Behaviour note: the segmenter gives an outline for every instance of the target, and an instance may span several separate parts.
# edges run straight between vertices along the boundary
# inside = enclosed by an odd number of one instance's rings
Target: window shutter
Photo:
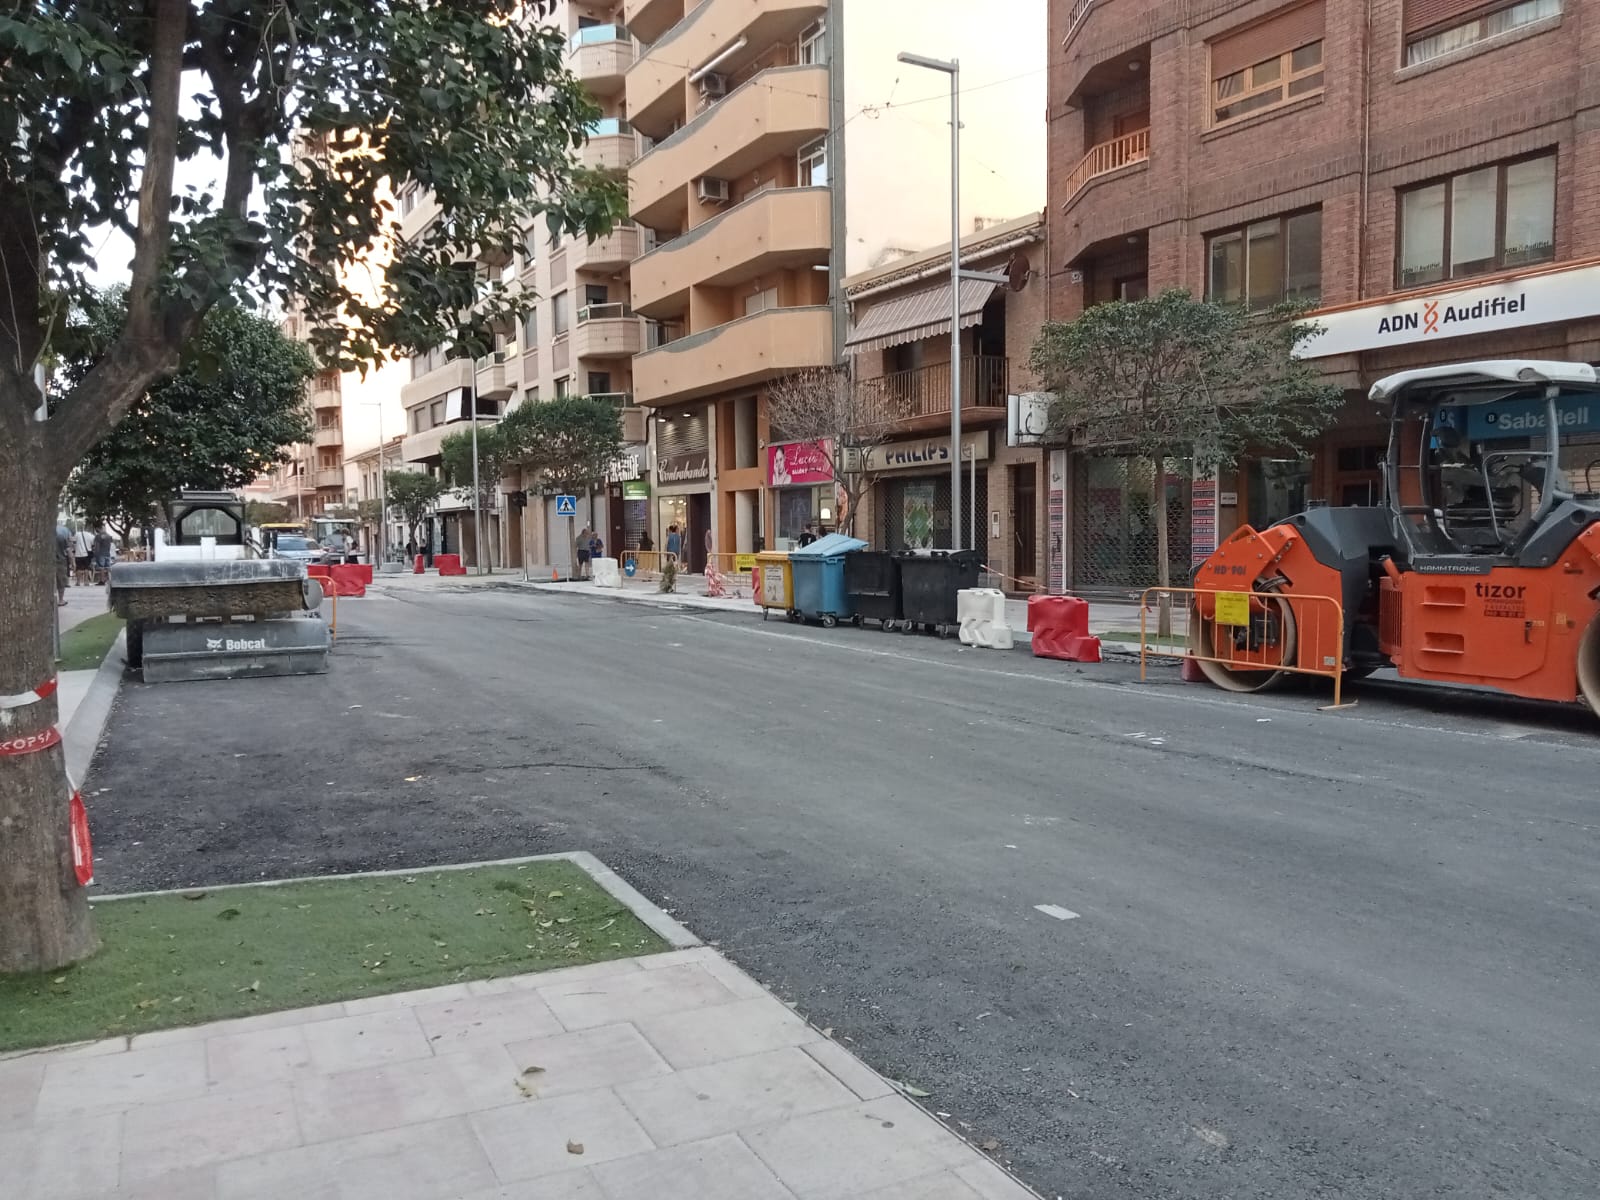
[[[1321,39],[1324,34],[1324,0],[1281,12],[1261,22],[1211,42],[1211,77],[1219,79],[1252,65]],[[1408,10],[1413,3],[1448,3],[1450,0],[1407,0]]]
[[[1450,24],[1467,16],[1495,6],[1482,0],[1404,0],[1404,29],[1406,36],[1410,37],[1437,26]]]

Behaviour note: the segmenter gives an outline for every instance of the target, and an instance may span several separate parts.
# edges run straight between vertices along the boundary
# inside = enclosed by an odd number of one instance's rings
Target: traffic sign
[[[577,499],[575,495],[557,495],[556,500],[556,512],[558,516],[577,516]]]

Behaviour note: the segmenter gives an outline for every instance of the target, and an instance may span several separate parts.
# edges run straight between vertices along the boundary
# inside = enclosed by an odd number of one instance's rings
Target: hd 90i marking
[[[1342,661],[1346,673],[1358,676],[1392,665],[1402,678],[1487,686],[1519,697],[1586,703],[1600,715],[1600,471],[1563,471],[1561,435],[1564,411],[1600,399],[1600,379],[1588,364],[1499,359],[1403,372],[1375,383],[1370,398],[1388,408],[1390,425],[1382,507],[1314,508],[1260,531],[1244,526],[1235,531],[1195,572],[1191,645],[1201,671],[1216,685],[1232,691],[1256,691],[1282,680],[1287,669]],[[1543,417],[1522,429],[1474,419],[1476,405],[1537,404]],[[1344,609],[1343,629],[1304,621],[1296,597],[1336,597]],[[1253,619],[1245,626],[1215,623],[1216,593],[1249,591]]]

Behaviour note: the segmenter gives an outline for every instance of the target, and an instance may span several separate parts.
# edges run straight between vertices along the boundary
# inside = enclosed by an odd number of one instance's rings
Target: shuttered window
[[[1293,8],[1211,42],[1212,124],[1222,124],[1322,91],[1324,84],[1323,58],[1324,4],[1320,1]]]
[[[1404,0],[1404,27],[1407,36],[1440,26],[1464,20],[1470,14],[1479,13],[1491,6],[1483,0]]]
[[[1409,0],[1405,11],[1406,24],[1405,66],[1415,66],[1538,22],[1561,16],[1564,6],[1563,0],[1523,0],[1486,7],[1481,3],[1461,3],[1450,0]]]

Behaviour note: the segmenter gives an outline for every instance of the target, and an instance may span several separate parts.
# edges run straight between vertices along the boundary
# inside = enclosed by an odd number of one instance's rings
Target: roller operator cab
[[[1369,394],[1390,416],[1382,508],[1314,508],[1263,530],[1238,528],[1196,572],[1191,646],[1210,681],[1229,690],[1254,691],[1282,679],[1284,666],[1326,671],[1342,658],[1346,671],[1359,676],[1392,665],[1402,677],[1492,687],[1516,696],[1569,702],[1583,699],[1600,715],[1600,436],[1600,378],[1588,364],[1499,359],[1406,371],[1379,380]],[[1249,624],[1216,623],[1216,593],[1251,592]],[[1336,611],[1329,597],[1343,609],[1343,627],[1327,617]]]

